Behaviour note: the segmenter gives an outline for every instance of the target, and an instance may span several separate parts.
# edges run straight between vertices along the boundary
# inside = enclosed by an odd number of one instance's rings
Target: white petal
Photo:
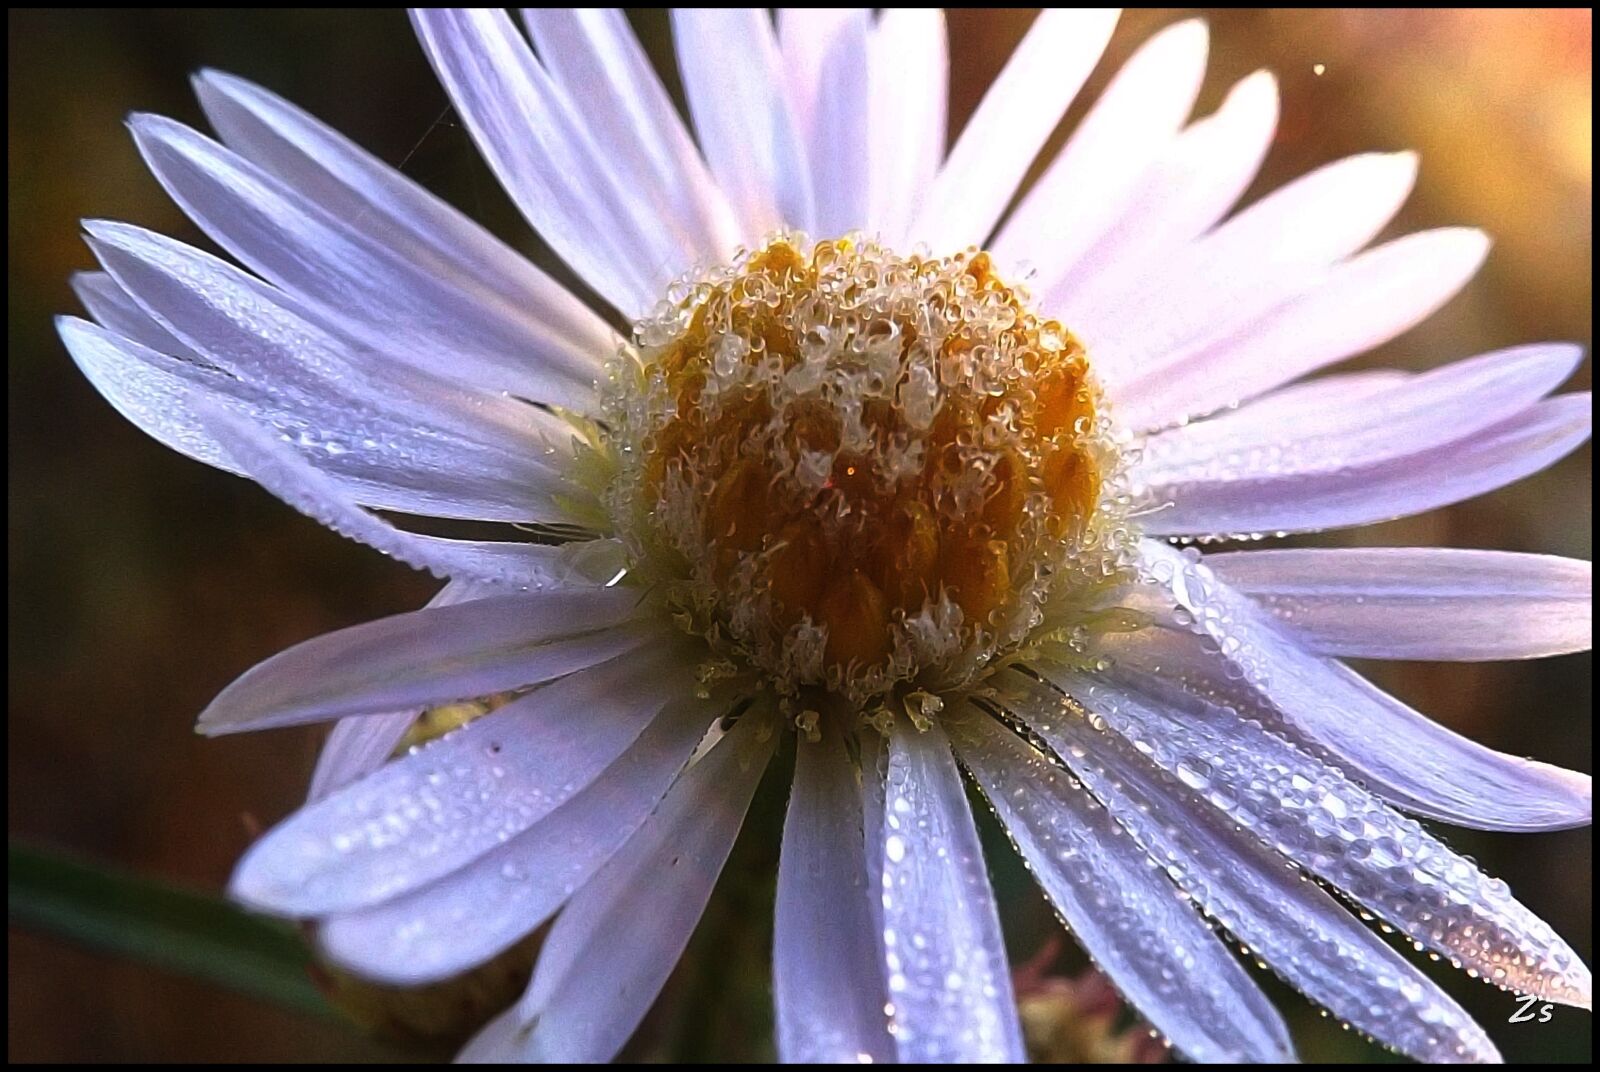
[[[1003,265],[1030,266],[1038,273],[1037,291],[1049,293],[1073,264],[1117,220],[1123,204],[1131,200],[1145,171],[1166,148],[1191,111],[1205,72],[1209,34],[1201,20],[1188,20],[1166,28],[1146,42],[1122,68],[1036,184],[1009,217],[991,247]]]
[[[71,357],[97,391],[125,418],[162,444],[196,460],[236,473],[242,472],[188,407],[193,379],[204,378],[221,387],[227,384],[227,375],[207,366],[184,367],[184,363],[157,353],[77,317],[60,316],[55,325]]]
[[[1592,817],[1592,783],[1589,776],[1487,749],[1444,728],[1377,689],[1339,663],[1305,652],[1245,597],[1223,585],[1203,562],[1191,562],[1170,549],[1146,541],[1141,551],[1158,583],[1183,607],[1205,637],[1162,637],[1163,630],[1146,630],[1149,640],[1131,636],[1114,658],[1160,672],[1203,697],[1241,709],[1314,754],[1327,756],[1398,807],[1453,824],[1500,830],[1562,829],[1589,824]],[[1190,674],[1200,679],[1194,686],[1182,681]]]
[[[1025,1054],[997,912],[974,822],[948,742],[936,724],[921,732],[900,718],[889,739],[882,870],[883,947],[896,1048],[901,1063],[1022,1062]]]
[[[491,959],[546,921],[610,859],[655,809],[716,716],[728,710],[727,696],[716,704],[687,697],[669,702],[630,747],[592,782],[531,827],[460,870],[417,891],[360,912],[330,917],[319,929],[319,945],[333,960],[364,976],[394,985],[413,986],[451,977]]]
[[[1281,403],[1259,412],[1255,406],[1157,434],[1146,440],[1138,465],[1139,480],[1155,486],[1248,479],[1263,474],[1311,473],[1353,467],[1463,439],[1516,415],[1558,387],[1575,370],[1583,351],[1571,345],[1534,345],[1487,353],[1396,382],[1383,382],[1382,390],[1342,399],[1324,390],[1310,396],[1318,407],[1298,406],[1286,414]]]
[[[1293,1047],[1279,1014],[1192,905],[1113,820],[1112,816],[1065,772],[982,711],[969,706],[947,722],[959,757],[977,782],[1048,897],[1094,961],[1147,1020],[1183,1054],[1196,1062],[1293,1061]]]
[[[835,37],[849,22],[865,16],[870,26],[871,9],[831,8],[777,8],[776,13],[776,29],[783,75],[795,125],[803,141],[809,146],[816,126],[819,102],[826,91],[824,68]]]
[[[459,291],[463,303],[493,303],[509,318],[530,321],[530,329],[548,337],[552,354],[592,376],[615,343],[612,331],[583,302],[465,215],[312,116],[262,87],[219,71],[207,70],[194,77],[196,91],[207,116],[227,146],[334,216],[375,237]]]
[[[495,1036],[480,1036],[460,1055],[462,1061],[585,1063],[611,1061],[643,1018],[688,942],[735,840],[776,739],[775,726],[762,716],[748,714],[677,781],[657,810],[598,874],[573,898],[545,939],[529,989],[511,1013],[513,1024]]]
[[[875,953],[878,932],[868,903],[880,890],[868,887],[862,835],[862,803],[856,770],[835,727],[824,726],[822,741],[798,743],[794,781],[785,822],[778,876],[773,957],[773,980],[778,1054],[784,1063],[879,1063],[893,1059],[895,1048],[886,1028],[884,975]]]
[[[684,232],[688,246],[713,263],[729,258],[738,244],[738,229],[731,210],[628,22],[620,9],[525,8],[522,13],[543,63],[611,166],[619,170],[629,186],[653,189],[652,200],[667,207],[667,221]]]
[[[350,717],[337,722],[320,752],[307,793],[308,801],[316,801],[370,773],[390,757],[420,713],[419,708]],[[479,584],[466,581],[451,581],[426,606],[447,606],[505,593],[500,586]]]
[[[1420,1061],[1499,1061],[1499,1054],[1484,1032],[1461,1007],[1324,891],[1219,810],[1197,790],[1164,773],[1116,733],[1093,728],[1083,712],[1036,682],[1012,674],[1007,684],[1019,691],[1018,709],[1122,826],[1186,894],[1284,979],[1345,1022]]]
[[[637,613],[637,593],[617,588],[592,588],[498,596],[458,606],[430,608],[364,623],[300,643],[257,665],[221,692],[199,718],[201,732],[217,734],[444,704],[517,689],[589,666],[659,638],[656,622],[619,629]]]
[[[818,237],[833,237],[866,227],[870,205],[871,155],[873,149],[869,128],[870,82],[869,36],[872,30],[869,10],[852,8],[821,41],[820,76],[814,91],[814,111],[806,135],[814,198],[813,227]],[[816,31],[824,21],[802,16],[798,22]],[[800,92],[791,76],[790,89]]]
[[[1448,228],[1408,235],[1338,265],[1232,337],[1199,350],[1178,363],[1163,363],[1113,389],[1129,401],[1122,416],[1135,428],[1161,427],[1235,403],[1382,344],[1426,319],[1459,291],[1481,266],[1490,245],[1484,233],[1466,228]]]
[[[1101,56],[1118,18],[1116,9],[1048,9],[1040,13],[972,115],[935,180],[908,234],[913,242],[924,242],[937,254],[948,254],[972,244],[982,244],[993,230],[1028,169]]]
[[[1389,453],[1374,453],[1343,468],[1245,465],[1222,474],[1158,485],[1151,489],[1152,502],[1166,504],[1143,519],[1146,533],[1197,536],[1232,534],[1304,532],[1372,523],[1422,512],[1483,494],[1546,468],[1590,438],[1592,403],[1586,392],[1548,399],[1460,440],[1408,449],[1403,443],[1388,443]]]
[[[1169,251],[1155,273],[1130,282],[1124,294],[1072,303],[1072,330],[1083,338],[1096,358],[1096,369],[1109,386],[1176,364],[1204,346],[1225,340],[1300,291],[1332,263],[1359,250],[1389,222],[1411,190],[1417,170],[1414,153],[1357,155],[1324,167],[1272,193],[1188,247]],[[1122,391],[1118,401],[1138,397]]]
[[[866,228],[894,248],[903,246],[908,227],[919,209],[944,157],[948,99],[948,40],[943,12],[938,9],[886,8],[873,35],[870,55],[869,150],[871,204]]]
[[[1163,259],[1209,230],[1229,211],[1253,181],[1271,143],[1278,116],[1277,84],[1270,72],[1259,71],[1235,85],[1215,114],[1191,125],[1171,143],[1159,161],[1145,173],[1113,226],[1053,285],[1038,290],[1040,305],[1073,327],[1078,308],[1094,308],[1108,296],[1122,292],[1132,281],[1155,275]]]
[[[1346,657],[1423,660],[1486,660],[1531,658],[1588,650],[1592,647],[1593,585],[1591,562],[1544,555],[1433,548],[1334,548],[1250,551],[1206,556],[1204,561],[1226,583],[1258,602],[1280,620],[1280,627],[1316,653]]]
[[[73,290],[95,321],[109,331],[159,353],[205,363],[194,351],[158,323],[106,272],[77,272],[69,279]]]
[[[582,410],[593,403],[594,356],[568,348],[525,316],[513,316],[496,303],[470,300],[454,283],[389,245],[384,238],[356,229],[226,148],[169,119],[137,114],[130,122],[142,155],[169,194],[214,239],[248,266],[316,311],[321,320],[376,350],[443,378]]]
[[[77,318],[61,317],[56,325],[66,346],[91,383],[130,421],[168,447],[229,472],[243,473],[199,417],[197,401],[223,405],[261,425],[270,428],[320,468],[354,501],[409,513],[511,521],[567,519],[567,510],[531,493],[540,480],[549,481],[548,471],[522,465],[523,479],[504,477],[504,461],[464,443],[430,440],[418,428],[374,412],[355,400],[254,387],[215,367],[158,353]]]
[[[425,52],[486,159],[530,223],[579,274],[626,317],[638,317],[660,299],[667,283],[694,263],[698,252],[676,228],[670,205],[646,200],[650,190],[626,190],[505,12],[476,9],[414,9],[411,18]]]
[[[586,582],[571,568],[572,554],[558,545],[449,539],[406,532],[361,509],[335,481],[320,472],[273,433],[219,405],[195,401],[194,406],[205,427],[237,467],[283,501],[326,527],[416,568],[425,569],[444,580],[454,577],[524,587]]]
[[[673,9],[672,27],[685,93],[705,156],[740,220],[744,242],[754,245],[774,230],[786,225],[808,231],[813,227],[813,198],[804,143],[790,103],[777,42],[765,9]]]
[[[1245,718],[1226,709],[1201,704],[1182,707],[1150,701],[1162,682],[1137,676],[1090,677],[1056,667],[1039,666],[1041,672],[1184,784],[1211,792],[1210,800],[1237,824],[1253,830],[1279,852],[1330,883],[1416,941],[1499,985],[1546,1000],[1588,1007],[1592,983],[1590,973],[1570,947],[1496,881],[1339,772]]]
[[[299,918],[363,909],[447,876],[531,827],[585,788],[636,740],[655,714],[669,701],[693,686],[692,669],[675,650],[664,646],[638,659],[616,659],[569,675],[383,767],[328,798],[306,806],[264,835],[241,860],[230,883],[230,895],[259,910]],[[431,612],[478,609],[470,604]]]
[[[555,470],[571,465],[573,426],[533,406],[411,368],[346,341],[320,326],[293,298],[217,258],[165,236],[130,225],[99,220],[85,222],[89,245],[131,299],[186,349],[263,394],[280,396],[305,408],[327,403],[356,415],[369,412],[417,425],[415,440],[477,445],[480,451],[521,460],[521,466],[509,475],[516,482],[538,481],[525,472],[530,465]]]

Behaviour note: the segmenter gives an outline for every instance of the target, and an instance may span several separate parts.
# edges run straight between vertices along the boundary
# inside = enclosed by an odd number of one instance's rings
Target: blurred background
[[[207,741],[192,733],[194,714],[236,674],[294,641],[425,602],[435,587],[428,578],[326,532],[251,485],[168,452],[117,416],[77,372],[51,328],[51,315],[78,311],[67,276],[95,264],[78,237],[80,217],[125,219],[210,248],[143,169],[121,120],[140,109],[203,125],[186,77],[206,65],[248,76],[296,101],[550,265],[454,119],[400,12],[10,11],[8,162],[9,348],[9,629],[8,812],[11,838],[198,891],[218,891],[252,835],[299,803],[321,733],[298,729]],[[1592,15],[1586,11],[1249,12],[1209,11],[1213,58],[1199,113],[1211,111],[1231,84],[1260,66],[1276,71],[1284,97],[1279,138],[1248,200],[1315,166],[1359,150],[1417,148],[1423,161],[1416,193],[1390,232],[1450,224],[1481,225],[1496,238],[1486,269],[1441,314],[1361,362],[1418,369],[1509,344],[1558,338],[1591,344]],[[9,938],[9,1058],[22,1061],[253,1061],[393,1059],[399,1051],[331,1018],[307,1015],[13,926]],[[765,945],[776,844],[770,831],[740,846],[723,890],[635,1050],[638,1056],[758,1058],[768,1053]],[[1591,658],[1581,655],[1528,663],[1366,666],[1382,684],[1449,726],[1496,748],[1591,770]],[[1447,510],[1321,541],[1511,549],[1591,558],[1591,454],[1588,447],[1535,478]],[[1515,836],[1450,830],[1446,839],[1503,878],[1592,964],[1591,831]],[[1586,1060],[1591,1050],[1590,1016],[1558,1006],[1550,1023],[1506,1023],[1517,1004],[1495,989],[1443,971],[1445,987],[1479,1017],[1510,1060]],[[1029,10],[952,13],[952,133],[958,130],[1033,16]],[[1014,959],[1033,957],[1058,928],[1007,849],[994,862]],[[1276,991],[1306,1059],[1366,1062],[1390,1059],[1291,994]],[[1089,100],[1141,40],[1187,11],[1129,12],[1084,96]],[[665,15],[640,11],[634,19],[659,66],[671,63]],[[757,809],[781,814],[782,788],[768,787]],[[720,967],[709,974],[694,953],[716,946]],[[1053,966],[1076,972],[1082,955],[1066,951]],[[1056,135],[1059,141],[1084,110],[1081,99]],[[1569,389],[1590,386],[1587,361]]]

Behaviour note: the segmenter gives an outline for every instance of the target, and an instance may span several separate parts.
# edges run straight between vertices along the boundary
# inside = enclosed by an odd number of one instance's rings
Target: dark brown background
[[[207,889],[218,889],[256,824],[273,820],[299,801],[319,735],[309,729],[207,741],[192,734],[193,716],[221,686],[259,659],[310,635],[420,604],[433,589],[426,579],[324,531],[248,484],[169,453],[121,420],[76,372],[49,325],[52,313],[77,312],[66,277],[94,263],[76,235],[79,217],[121,218],[205,244],[142,168],[121,119],[135,109],[201,122],[185,76],[208,64],[251,77],[297,101],[532,252],[536,246],[450,114],[401,13],[12,11],[9,44],[9,826],[11,835]],[[1349,151],[1414,147],[1423,153],[1419,188],[1394,230],[1460,223],[1486,227],[1497,241],[1486,270],[1440,315],[1371,358],[1415,369],[1520,341],[1591,338],[1591,15],[1569,11],[1327,13],[1212,11],[1213,63],[1201,108],[1209,112],[1232,81],[1263,65],[1279,73],[1284,101],[1280,137],[1252,196]],[[372,1057],[379,1052],[344,1028],[305,1020],[214,989],[12,930],[9,951],[9,1056],[22,1060],[298,1060]],[[1590,660],[1586,654],[1525,664],[1381,666],[1378,679],[1443,722],[1497,747],[1590,770]],[[1488,547],[1591,556],[1589,448],[1534,479],[1454,508],[1324,541]],[[1590,960],[1590,832],[1515,837],[1449,832],[1449,840],[1501,875]],[[1484,1020],[1509,1059],[1583,1060],[1590,1051],[1589,1015],[1558,1008],[1552,1023],[1508,1025],[1510,997],[1458,976],[1446,985]],[[1031,17],[1025,10],[953,13],[953,122],[959,126]],[[1291,997],[1282,1001],[1308,1059],[1373,1060],[1385,1057]],[[1016,954],[1032,952],[1051,924],[1013,863],[996,865]],[[1181,12],[1128,13],[1091,90],[1150,32]],[[658,61],[671,54],[663,15],[647,11],[636,19]],[[733,1004],[760,1006],[764,979],[752,970]],[[741,1039],[732,1050],[759,1054],[760,1044]]]

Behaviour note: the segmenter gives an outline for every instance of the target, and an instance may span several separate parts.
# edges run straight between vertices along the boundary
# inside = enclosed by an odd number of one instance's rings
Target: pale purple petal
[[[937,724],[920,731],[899,718],[889,739],[882,864],[882,952],[887,972],[892,1031],[900,1061],[908,1063],[1021,1062],[1026,1058],[997,911],[970,807],[948,742]]]
[[[869,162],[873,173],[869,185],[872,200],[866,229],[894,247],[900,246],[944,158],[948,99],[948,40],[943,12],[937,9],[893,8],[883,10],[871,43],[869,116],[871,135]]]
[[[716,717],[729,709],[726,695],[717,703],[694,699],[686,686],[682,699],[670,700],[626,751],[582,790],[526,830],[456,872],[417,891],[366,910],[325,920],[318,932],[319,945],[329,957],[361,975],[395,985],[418,985],[450,977],[491,959],[547,920],[614,855],[655,809]]]
[[[790,98],[797,102],[797,124],[806,142],[806,158],[811,166],[811,190],[814,202],[813,229],[819,237],[833,237],[866,227],[872,177],[869,113],[869,38],[872,33],[872,13],[866,8],[847,8],[825,16],[818,10],[795,11],[787,18],[779,12],[779,31],[787,60],[792,49],[806,55],[804,64],[789,63]],[[811,102],[810,115],[798,107],[803,98]],[[813,60],[817,62],[814,81],[806,78]]]
[[[168,357],[77,317],[58,316],[54,324],[71,357],[95,389],[126,419],[162,444],[198,461],[235,473],[242,472],[188,406],[198,380],[221,390],[231,385],[231,378],[220,370]]]
[[[1190,125],[1172,142],[1159,161],[1145,173],[1113,226],[1051,287],[1039,289],[1040,305],[1072,326],[1078,308],[1093,308],[1104,296],[1122,292],[1129,282],[1155,273],[1162,258],[1208,231],[1232,208],[1255,177],[1271,143],[1278,115],[1277,82],[1269,72],[1259,71],[1235,84],[1215,114]]]
[[[1590,776],[1487,749],[1435,723],[1374,687],[1340,663],[1305,652],[1248,599],[1221,583],[1203,562],[1195,563],[1147,540],[1142,550],[1159,585],[1182,607],[1199,636],[1152,628],[1113,644],[1113,657],[1261,722],[1313,753],[1330,760],[1395,805],[1421,815],[1464,826],[1513,831],[1569,828],[1589,824],[1592,813],[1592,784]]]
[[[74,292],[96,322],[111,332],[160,353],[193,361],[204,361],[193,350],[157,322],[106,272],[77,272],[69,279]]]
[[[744,242],[753,245],[781,226],[811,229],[814,203],[805,145],[790,103],[777,41],[765,9],[673,9],[673,35],[686,97],[704,155],[740,220]]]
[[[878,929],[869,906],[879,889],[867,887],[867,865],[862,849],[863,811],[857,771],[836,728],[826,724],[820,742],[799,741],[792,789],[783,832],[774,924],[773,979],[778,1054],[784,1063],[880,1063],[894,1059],[894,1047],[884,1010],[886,997],[883,970],[876,955]]]
[[[597,583],[581,576],[573,566],[572,552],[565,546],[512,542],[495,542],[442,538],[403,531],[358,506],[334,480],[320,472],[271,431],[214,403],[192,403],[205,427],[239,469],[284,502],[341,535],[367,545],[414,568],[425,569],[444,580],[455,577],[526,588],[569,583]]]
[[[1417,171],[1415,154],[1364,154],[1330,164],[1270,194],[1187,247],[1168,251],[1155,272],[1131,281],[1123,294],[1073,302],[1071,329],[1087,343],[1103,381],[1113,388],[1177,363],[1205,347],[1227,339],[1302,290],[1334,262],[1359,250],[1391,219],[1410,192]],[[1136,392],[1114,393],[1120,401],[1137,399]]]
[[[1124,672],[1090,675],[1042,664],[1037,669],[1184,784],[1201,791],[1236,824],[1253,831],[1275,849],[1334,886],[1417,942],[1497,985],[1549,1001],[1589,1007],[1592,976],[1570,947],[1511,895],[1504,882],[1491,878],[1334,768],[1232,711],[1169,696],[1158,679]]]
[[[545,348],[527,355],[567,364],[592,376],[616,343],[612,330],[582,301],[471,219],[314,117],[260,86],[220,71],[204,70],[194,77],[196,93],[210,121],[226,145],[292,189],[351,226],[379,239],[459,292],[463,304],[492,303],[512,320],[524,320],[547,340]]]
[[[1003,265],[1029,266],[1038,273],[1037,291],[1047,294],[1094,242],[1112,226],[1138,190],[1141,177],[1167,148],[1189,115],[1205,74],[1209,35],[1204,22],[1192,19],[1167,27],[1144,43],[1121,69],[1041,177],[1008,218],[990,248]]]
[[[413,9],[411,18],[425,52],[484,156],[527,219],[574,270],[628,318],[640,315],[660,299],[666,283],[689,267],[700,253],[677,227],[669,205],[651,200],[652,189],[629,189],[593,140],[504,11],[479,9]]]
[[[648,1010],[688,942],[728,856],[776,740],[776,728],[766,716],[749,713],[679,778],[657,810],[598,874],[575,895],[545,939],[529,989],[511,1013],[515,1022],[495,1036],[479,1036],[459,1057],[464,1061],[608,1062],[616,1055]]]
[[[1247,479],[1261,475],[1286,476],[1351,468],[1461,440],[1521,412],[1562,384],[1581,360],[1582,350],[1571,345],[1531,345],[1483,354],[1387,385],[1380,391],[1342,399],[1324,392],[1311,395],[1320,407],[1296,406],[1287,414],[1281,402],[1259,412],[1255,406],[1153,435],[1143,443],[1136,478],[1154,487]]]
[[[263,390],[298,388],[317,399],[348,401],[366,398],[387,412],[418,421],[424,434],[438,427],[485,448],[554,464],[570,455],[571,425],[528,405],[402,364],[348,341],[324,327],[292,296],[209,254],[162,235],[115,221],[84,220],[88,244],[135,303],[151,318],[206,361]]]
[[[56,326],[69,352],[95,388],[132,423],[168,447],[229,472],[243,473],[202,420],[197,405],[220,405],[270,430],[318,467],[353,501],[409,513],[494,520],[566,520],[567,509],[531,494],[528,485],[496,474],[497,462],[470,444],[430,441],[418,428],[369,411],[359,404],[255,387],[216,367],[155,352],[93,324],[71,317],[60,317]]]
[[[199,729],[208,734],[229,733],[456,702],[528,686],[594,664],[650,642],[664,628],[651,618],[629,623],[638,612],[639,593],[621,587],[530,592],[496,597],[457,606],[429,608],[357,625],[298,644],[252,668],[224,690],[200,716]]]
[[[1051,746],[1118,822],[1194,902],[1289,983],[1345,1022],[1404,1054],[1425,1062],[1499,1061],[1499,1055],[1485,1033],[1460,1006],[1331,897],[1251,833],[1237,826],[1199,791],[1162,772],[1118,734],[1093,727],[1085,710],[1035,680],[1012,674],[1005,682],[1005,703]]]
[[[1445,228],[1405,236],[1335,266],[1259,318],[1242,325],[1234,335],[1186,354],[1179,362],[1157,361],[1132,378],[1118,383],[1113,392],[1128,402],[1124,419],[1136,428],[1158,428],[1226,407],[1388,341],[1432,315],[1474,276],[1487,254],[1490,242],[1482,232],[1466,228]]]
[[[958,756],[981,788],[1038,882],[1079,942],[1128,1001],[1185,1056],[1199,1062],[1293,1061],[1293,1044],[1277,1011],[1198,912],[1103,807],[1059,767],[974,705],[946,719]]]
[[[786,92],[796,129],[809,147],[816,126],[819,102],[826,89],[824,72],[826,58],[835,36],[847,22],[865,17],[870,26],[873,10],[857,8],[804,8],[785,7],[776,9],[776,31]]]
[[[568,675],[374,771],[366,778],[296,812],[250,847],[230,881],[230,895],[255,909],[296,918],[361,910],[443,878],[531,827],[580,792],[628,748],[663,706],[693,687],[692,666],[677,649],[664,647],[633,657],[623,657]],[[480,603],[430,612],[477,609]]]
[[[1101,56],[1118,18],[1116,9],[1048,9],[1041,12],[971,116],[934,181],[908,234],[912,241],[925,243],[938,255],[948,254],[972,244],[982,244],[993,230],[1029,168]]]
[[[1545,400],[1462,440],[1407,451],[1395,443],[1395,453],[1340,468],[1302,470],[1245,465],[1218,478],[1189,479],[1148,489],[1153,503],[1160,504],[1143,519],[1144,530],[1153,535],[1213,536],[1301,532],[1368,524],[1419,513],[1484,494],[1546,468],[1588,440],[1592,427],[1592,399],[1587,392]]]
[[[465,300],[458,286],[388,245],[382,238],[362,232],[221,145],[176,122],[156,116],[136,114],[130,122],[141,153],[168,193],[207,233],[242,262],[313,309],[321,320],[384,354],[445,379],[583,410],[594,403],[593,359],[552,344],[550,336],[526,316],[516,317],[494,303]]]
[[[738,228],[729,206],[621,10],[545,7],[524,9],[523,16],[543,64],[611,166],[620,171],[627,186],[652,190],[649,200],[664,207],[667,222],[684,232],[686,243],[702,257],[714,262],[726,259],[738,245]]]
[[[1593,583],[1591,562],[1544,555],[1434,548],[1322,548],[1236,552],[1206,556],[1205,562],[1223,581],[1271,611],[1283,629],[1313,652],[1344,657],[1423,660],[1487,660],[1532,658],[1587,650],[1592,647]]]
[[[319,754],[307,793],[308,801],[316,801],[370,773],[391,756],[421,712],[417,709],[351,717],[338,721]],[[430,607],[453,605],[504,593],[502,586],[464,581],[451,581],[426,605]]]

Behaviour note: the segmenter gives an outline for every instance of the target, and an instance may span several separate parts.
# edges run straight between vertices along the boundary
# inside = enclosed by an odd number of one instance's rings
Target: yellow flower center
[[[620,364],[612,378],[606,420],[619,448],[619,471],[608,500],[638,564],[666,586],[691,627],[770,672],[785,692],[816,685],[861,699],[919,679],[948,687],[1028,636],[1052,587],[1084,571],[1067,567],[1087,554],[1100,566],[1111,541],[1093,525],[1114,458],[1084,349],[1060,323],[1035,316],[1022,292],[999,279],[986,253],[900,257],[872,243],[841,239],[805,249],[800,239],[781,238],[702,279],[680,285],[638,330],[642,362]]]

